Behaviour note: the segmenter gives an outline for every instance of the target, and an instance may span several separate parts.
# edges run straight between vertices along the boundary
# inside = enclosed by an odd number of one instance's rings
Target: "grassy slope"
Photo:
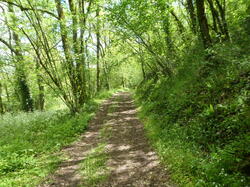
[[[161,78],[156,82],[152,80],[141,85],[137,92],[137,99],[141,107],[141,117],[144,121],[148,134],[159,154],[171,172],[174,180],[183,186],[244,186],[249,185],[250,149],[250,109],[249,111],[250,101],[249,93],[250,87],[250,56],[237,57],[232,49],[222,53],[218,52],[212,63],[207,62],[198,57],[194,59],[186,57],[187,63],[179,71],[176,77],[169,79]]]
[[[107,92],[101,94],[94,100],[87,104],[85,110],[82,114],[73,117],[68,114],[68,112],[62,110],[58,111],[36,112],[32,113],[8,114],[1,116],[0,121],[0,186],[33,186],[39,183],[45,176],[54,171],[60,161],[60,157],[55,153],[61,149],[64,146],[70,143],[76,139],[80,133],[84,132],[87,126],[87,123],[103,99],[111,96],[112,92]]]

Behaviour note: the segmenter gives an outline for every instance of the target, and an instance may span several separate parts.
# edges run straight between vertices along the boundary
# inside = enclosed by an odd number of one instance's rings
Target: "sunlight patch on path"
[[[169,177],[166,171],[161,165],[158,157],[149,144],[145,134],[143,126],[136,116],[136,109],[131,98],[129,93],[124,92],[116,94],[110,99],[103,104],[95,119],[91,121],[89,128],[79,141],[68,147],[63,150],[68,155],[69,159],[62,163],[59,169],[51,178],[53,182],[43,186],[60,186],[105,187],[125,187],[129,186],[140,187],[164,187],[174,186],[169,184]]]
[[[106,147],[109,157],[107,162],[107,166],[110,170],[110,176],[108,180],[98,186],[107,187],[124,187],[128,186],[141,187],[149,187],[153,186],[157,187],[172,186],[169,183],[169,177],[167,173],[163,167],[161,167],[158,156],[156,154],[149,145],[147,139],[144,134],[143,126],[140,122],[136,116],[137,111],[129,94],[127,93],[120,93],[117,97],[116,101],[113,102],[113,107],[114,105],[113,112],[108,112],[109,123],[112,132],[112,136],[108,139],[108,143]]]

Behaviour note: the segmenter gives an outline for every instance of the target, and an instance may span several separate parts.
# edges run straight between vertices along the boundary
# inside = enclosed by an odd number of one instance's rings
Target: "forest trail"
[[[89,125],[89,129],[81,136],[80,140],[63,150],[63,152],[68,158],[65,162],[61,163],[59,169],[44,183],[39,186],[83,186],[90,187],[94,186],[107,187],[124,187],[128,186],[141,187],[154,186],[156,187],[171,186],[169,182],[169,177],[165,169],[160,164],[159,159],[148,143],[144,130],[143,125],[136,116],[136,109],[129,92],[119,92],[111,98],[103,103],[96,115]]]

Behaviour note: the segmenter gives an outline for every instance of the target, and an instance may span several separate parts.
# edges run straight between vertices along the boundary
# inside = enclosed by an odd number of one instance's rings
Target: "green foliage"
[[[112,93],[111,91],[109,92],[105,92],[99,95],[96,100],[93,100],[86,104],[83,113],[71,116],[67,110],[63,110],[42,112],[11,114],[1,115],[0,124],[0,186],[24,186],[26,185],[33,186],[37,184],[51,172],[54,171],[60,160],[60,156],[54,152],[59,151],[62,147],[70,143],[87,128],[87,123],[92,116],[94,111],[98,108],[98,104],[105,98],[109,97]]]
[[[221,46],[217,45],[208,52],[213,54],[212,58],[208,61],[201,60],[202,54],[196,53],[196,57],[192,62],[188,61],[190,54],[184,55],[184,59],[185,63],[179,68],[177,75],[171,78],[166,78],[162,77],[157,80],[150,80],[143,83],[137,90],[137,98],[142,106],[141,116],[145,120],[149,134],[156,148],[169,169],[173,172],[173,178],[180,183],[200,186],[244,186],[250,183],[249,172],[250,163],[249,160],[249,152],[250,148],[249,129],[249,85],[250,71],[249,56],[245,56],[241,58],[234,56],[241,51],[235,46],[230,44]]]
[[[113,92],[96,93],[99,89],[127,88],[135,88],[139,82],[137,95],[142,107],[142,116],[147,118],[146,122],[150,136],[163,159],[173,172],[173,178],[183,184],[202,186],[225,186],[232,185],[239,186],[247,184],[249,176],[249,111],[250,37],[250,4],[247,0],[209,1],[201,1],[159,0],[155,1],[137,0],[109,1],[64,1],[57,0],[17,1],[2,0],[0,14],[3,19],[0,23],[1,32],[0,43],[0,111],[5,114],[0,119],[0,184],[11,186],[36,183],[56,166],[59,157],[49,155],[75,139],[76,135],[83,131],[90,116],[102,99],[108,97]],[[21,111],[22,106],[29,104],[26,110],[31,110],[31,101],[34,101],[34,109],[43,109],[52,111],[43,112],[12,114],[7,113]],[[67,107],[74,113],[81,113],[71,117],[66,110],[61,110]],[[96,94],[100,99],[91,100]],[[94,13],[99,8],[99,17]],[[100,70],[97,66],[97,60],[100,64]],[[95,49],[100,47],[100,51]]]
[[[86,125],[91,115],[85,114],[74,117],[71,117],[66,111],[52,111],[50,112],[37,112],[29,114],[21,113],[19,115],[7,114],[2,117],[0,129],[1,138],[0,143],[0,186],[23,186],[25,183],[30,185],[35,184],[43,177],[53,170],[59,158],[49,155],[53,152],[60,150],[61,148],[75,139],[76,135],[86,129]]]

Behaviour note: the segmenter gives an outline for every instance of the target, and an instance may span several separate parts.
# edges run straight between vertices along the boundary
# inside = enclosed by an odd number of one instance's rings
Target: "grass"
[[[196,59],[183,65],[175,76],[171,78],[162,77],[157,80],[148,80],[141,84],[136,93],[136,97],[141,110],[139,115],[144,122],[149,137],[162,160],[169,169],[173,180],[181,186],[232,186],[234,187],[249,186],[250,182],[249,171],[250,162],[249,157],[250,152],[249,111],[250,96],[249,98],[249,71],[250,70],[249,57],[236,60],[230,51],[218,52],[212,62]],[[221,58],[222,53],[225,57]]]
[[[106,162],[108,158],[108,156],[106,152],[105,154],[105,149],[106,143],[100,143],[94,148],[84,160],[81,164],[81,174],[83,177],[83,184],[80,186],[96,186],[100,183],[104,181],[108,178],[108,170],[106,167]]]
[[[144,123],[147,134],[147,136],[150,140],[154,148],[157,152],[161,160],[166,167],[169,171],[171,175],[171,179],[180,186],[187,187],[191,187],[195,186],[200,187],[221,187],[226,186],[239,187],[243,187],[248,186],[249,182],[249,177],[248,179],[240,173],[232,173],[228,174],[227,167],[233,166],[236,155],[233,159],[230,155],[224,155],[227,154],[232,154],[228,150],[214,151],[211,153],[203,152],[196,143],[183,140],[183,135],[182,129],[177,126],[175,128],[163,130],[158,125],[155,120],[147,116],[146,118],[142,112],[140,117]],[[245,143],[248,145],[245,145],[249,147],[249,144]],[[230,161],[226,160],[230,158]],[[229,164],[231,161],[232,165]]]
[[[186,97],[179,97],[171,92],[164,95],[160,92],[162,87],[153,91],[154,97],[145,102],[140,102],[141,108],[140,117],[144,122],[148,135],[153,145],[160,156],[162,161],[171,173],[172,180],[181,186],[196,186],[201,187],[206,186],[210,187],[217,186],[232,186],[238,187],[249,186],[250,179],[247,173],[249,166],[249,161],[248,157],[250,148],[250,135],[247,129],[247,107],[244,103],[246,99],[240,96],[241,92],[237,92],[227,97],[228,102],[224,100],[224,108],[220,108],[220,103],[216,103],[207,107],[200,98],[192,97],[196,90],[188,91]],[[221,96],[214,91],[219,91],[219,87],[213,87],[213,98]],[[203,95],[204,100],[210,100],[209,95]],[[238,104],[239,97],[245,99]],[[206,88],[205,85],[202,89]],[[219,97],[218,101],[221,101]],[[204,109],[200,109],[202,106]]]
[[[163,163],[167,168],[171,174],[171,180],[177,183],[181,186],[186,186],[190,187],[195,186],[193,174],[197,168],[196,166],[202,163],[203,159],[199,159],[200,152],[194,147],[186,142],[180,140],[179,137],[181,132],[176,129],[172,129],[172,132],[162,130],[156,123],[157,122],[152,120],[152,119],[145,117],[142,113],[140,117],[144,124],[146,130],[147,136],[150,140],[151,143],[158,154],[160,158]]]
[[[98,107],[99,104],[106,98],[111,96],[114,91],[109,91],[97,95],[96,99],[90,101],[86,104],[82,113],[74,116],[71,116],[67,110],[54,110],[42,112],[25,113],[11,114],[7,114],[0,116],[0,187],[7,187],[11,186],[15,187],[26,186],[34,186],[40,183],[47,175],[55,170],[62,159],[60,154],[55,154],[65,146],[76,140],[79,135],[85,131],[88,122]]]

